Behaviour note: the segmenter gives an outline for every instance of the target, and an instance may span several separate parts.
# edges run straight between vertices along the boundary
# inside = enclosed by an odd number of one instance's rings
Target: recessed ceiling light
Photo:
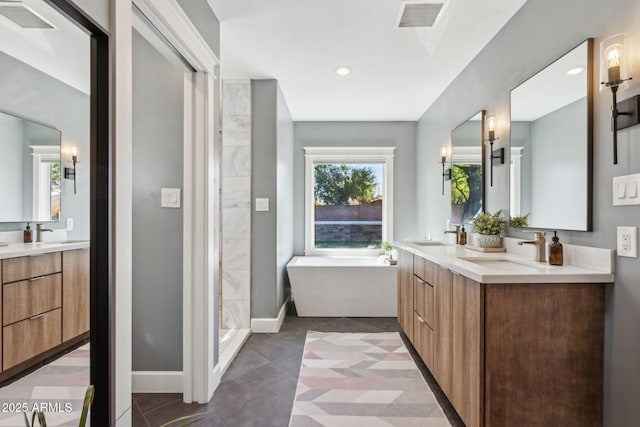
[[[576,75],[580,73],[584,70],[584,68],[580,66],[576,67],[575,67],[568,70],[567,73],[569,75]]]
[[[351,73],[351,69],[348,67],[344,66],[340,66],[335,69],[336,74],[337,74],[340,76],[346,76],[350,74]]]

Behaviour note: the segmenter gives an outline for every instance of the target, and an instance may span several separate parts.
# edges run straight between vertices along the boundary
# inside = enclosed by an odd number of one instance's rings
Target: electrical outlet
[[[617,256],[637,258],[637,227],[617,227]]]

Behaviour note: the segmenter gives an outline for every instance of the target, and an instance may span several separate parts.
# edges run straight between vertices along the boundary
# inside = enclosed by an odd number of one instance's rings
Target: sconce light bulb
[[[495,131],[495,118],[493,117],[489,117],[488,120],[488,129],[490,132]]]
[[[606,58],[607,68],[607,75],[609,83],[618,82],[621,80],[620,69],[622,58],[623,47],[620,43],[615,43],[610,46],[605,50],[604,54]]]
[[[441,148],[440,152],[441,156],[441,161],[443,164],[446,163],[447,151],[447,146],[443,145]]]

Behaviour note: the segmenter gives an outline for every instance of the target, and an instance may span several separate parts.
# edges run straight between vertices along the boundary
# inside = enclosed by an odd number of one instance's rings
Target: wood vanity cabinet
[[[5,380],[49,356],[85,338],[89,329],[89,249],[80,249],[35,255],[3,259],[1,271],[2,293],[1,291],[2,325],[0,354],[2,355],[2,373],[0,380]]]
[[[70,340],[84,333],[89,331],[90,296],[89,289],[90,251],[87,249],[70,250],[62,253],[63,269],[63,300],[62,323],[62,338],[63,342]]]
[[[413,330],[412,343],[467,427],[540,426],[602,426],[603,339],[604,335],[604,284],[569,284],[482,284],[432,263],[416,255],[412,261],[416,278],[423,267],[433,265],[433,324],[415,319],[411,326]],[[421,309],[427,311],[428,301],[421,281],[414,280],[414,304],[416,316]],[[431,352],[423,350],[431,339]],[[421,297],[425,295],[423,308]]]
[[[59,252],[39,255],[6,259],[2,261],[3,278],[2,293],[2,307],[3,329],[2,362],[3,370],[9,369],[41,353],[61,344],[61,266],[61,254]]]
[[[413,308],[413,254],[403,249],[398,249],[398,303],[397,318],[400,325],[409,339],[413,341],[413,325],[414,321]]]

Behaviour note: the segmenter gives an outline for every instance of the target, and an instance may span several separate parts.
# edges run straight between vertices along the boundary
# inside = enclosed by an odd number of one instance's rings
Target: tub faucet
[[[535,245],[536,252],[535,255],[535,261],[540,262],[546,262],[546,245],[545,232],[541,231],[535,231],[534,234],[535,240],[529,240],[517,241],[517,245],[530,244]]]
[[[42,233],[45,232],[53,232],[53,229],[45,229],[43,228],[43,224],[39,223],[40,224],[36,224],[36,242],[42,242]]]
[[[451,234],[455,233],[456,235],[456,244],[459,244],[460,234],[460,230],[461,226],[458,224],[459,225],[455,225],[455,230],[445,230],[444,233],[447,234]]]

